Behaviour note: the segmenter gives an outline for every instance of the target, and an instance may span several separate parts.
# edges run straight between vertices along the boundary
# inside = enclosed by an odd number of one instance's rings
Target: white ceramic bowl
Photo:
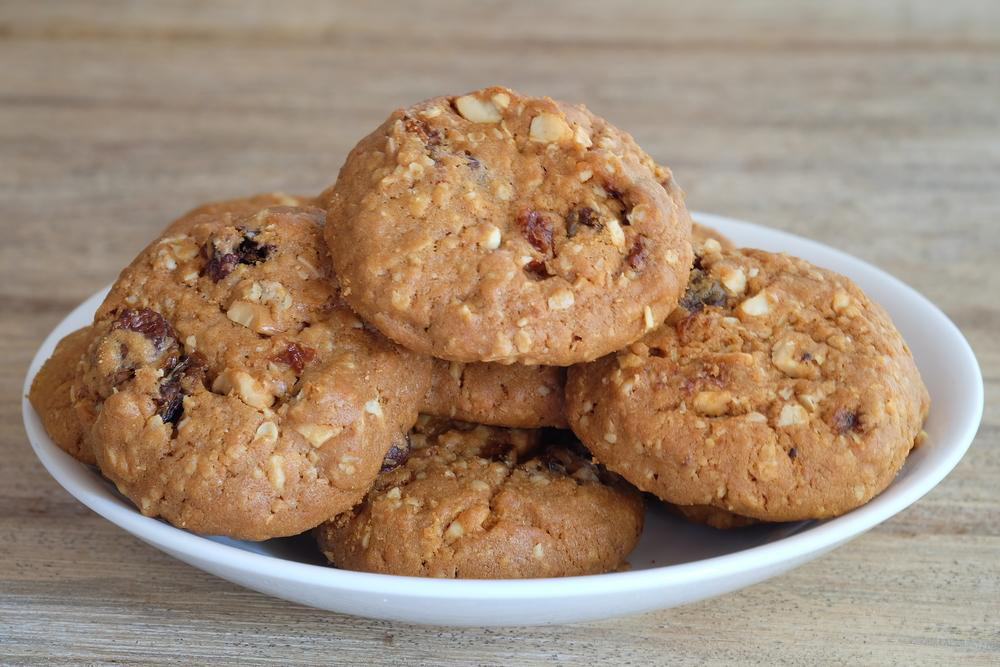
[[[556,579],[516,580],[438,580],[352,572],[325,567],[310,539],[306,536],[255,543],[199,536],[142,515],[95,471],[73,460],[50,442],[28,400],[23,400],[24,423],[33,448],[44,466],[67,491],[100,515],[144,541],[192,565],[246,587],[311,606],[344,613],[424,624],[493,626],[560,623],[599,619],[675,606],[732,591],[769,578],[827,552],[906,508],[935,486],[959,462],[976,433],[983,409],[983,385],[976,359],[964,337],[945,315],[915,291],[873,266],[821,244],[769,228],[701,213],[695,219],[724,233],[739,245],[787,252],[852,277],[869,295],[885,306],[910,345],[933,400],[926,428],[929,438],[911,456],[893,484],[870,503],[842,517],[825,521],[757,526],[726,532],[686,523],[654,507],[648,510],[645,530],[628,572]],[[89,323],[105,291],[80,304],[46,339],[32,361],[25,384],[25,394],[35,373],[62,336]]]

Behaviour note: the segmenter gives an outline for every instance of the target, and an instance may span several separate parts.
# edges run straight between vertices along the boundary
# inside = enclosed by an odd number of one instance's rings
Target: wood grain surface
[[[543,663],[996,664],[1000,656],[1000,309],[1000,6],[995,2],[664,2],[292,3],[264,2],[24,2],[0,1],[0,384],[0,664],[539,664]],[[636,136],[653,156],[673,167],[694,208],[749,219],[818,239],[877,264],[925,293],[963,329],[979,356],[987,382],[986,418],[971,450],[950,477],[917,504],[859,539],[787,575],[727,596],[677,609],[585,625],[487,630],[411,627],[321,612],[250,592],[182,564],[132,538],[78,504],[51,479],[29,450],[21,422],[19,397],[26,365],[43,337],[77,302],[107,283],[166,222],[199,202],[266,190],[312,193],[331,183],[350,146],[399,104],[494,83],[585,103]]]

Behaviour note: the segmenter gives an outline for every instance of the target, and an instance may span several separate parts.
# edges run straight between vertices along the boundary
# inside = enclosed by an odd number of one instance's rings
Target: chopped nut
[[[394,500],[399,500],[401,497],[401,491],[398,486],[394,486],[385,494],[387,498]]]
[[[530,123],[529,134],[530,139],[538,142],[547,143],[556,142],[571,138],[574,134],[568,124],[558,115],[547,112],[543,112],[534,117]]]
[[[524,353],[528,352],[531,348],[532,342],[532,338],[527,332],[520,328],[514,336],[514,343],[519,352]]]
[[[475,123],[496,123],[503,119],[494,101],[485,101],[473,95],[464,95],[455,99],[455,106],[459,114],[465,119]]]
[[[282,466],[283,462],[283,457],[277,454],[273,454],[269,460],[270,467],[268,473],[268,478],[276,489],[280,491],[283,490],[285,482],[285,473]]]
[[[651,308],[648,305],[644,307],[643,313],[645,329],[650,330],[654,327],[655,323]]]
[[[510,98],[508,94],[503,92],[500,92],[493,95],[491,99],[497,107],[501,109],[505,109],[509,106]]]
[[[702,391],[695,395],[693,402],[694,409],[699,413],[706,416],[720,416],[725,414],[732,399],[730,392],[726,391],[715,391],[708,390]]]
[[[487,225],[483,238],[482,244],[484,248],[491,250],[497,249],[500,245],[501,241],[501,232],[495,225]]]
[[[820,367],[825,359],[826,351],[825,346],[817,345],[805,334],[792,333],[777,341],[772,349],[772,362],[777,368],[790,377],[797,378],[818,379],[820,375]]]
[[[244,301],[235,301],[226,312],[227,318],[236,323],[251,329],[260,333],[273,333],[274,329],[271,325],[269,310],[264,306]]]
[[[297,424],[292,428],[301,435],[314,447],[318,448],[322,446],[326,441],[340,433],[344,429],[335,426],[315,424]]]
[[[777,424],[778,427],[782,427],[806,423],[808,416],[804,408],[798,404],[785,404],[780,412]]]
[[[763,290],[756,295],[743,301],[739,308],[746,314],[752,316],[758,316],[767,314],[770,310],[766,291]]]
[[[249,406],[261,409],[270,407],[274,400],[274,396],[266,388],[262,383],[245,371],[227,368],[224,372],[218,375],[212,385],[212,392],[227,394],[234,391],[239,398]]]
[[[365,403],[364,409],[366,413],[368,413],[380,418],[384,417],[380,402],[376,399],[371,399]]]
[[[606,226],[609,231],[611,240],[614,245],[619,248],[623,248],[625,243],[625,236],[618,219],[611,218],[606,224]]]
[[[558,290],[548,297],[547,303],[551,310],[560,310],[569,308],[574,304],[575,298],[572,292],[565,288],[563,288]]]
[[[450,524],[445,532],[445,536],[450,542],[463,536],[464,530],[460,522],[456,520]]]
[[[746,278],[742,268],[738,267],[734,268],[723,266],[720,270],[721,283],[726,287],[728,291],[737,296],[741,295],[744,291],[746,287]]]
[[[265,443],[272,444],[277,441],[279,433],[277,425],[271,421],[265,421],[259,425],[255,432],[254,441],[255,444],[263,444]]]
[[[841,313],[847,309],[851,304],[851,297],[847,292],[839,288],[834,294],[832,304],[833,310],[838,313]]]
[[[536,543],[533,548],[532,552],[534,558],[539,560],[544,557],[544,549],[541,543]]]

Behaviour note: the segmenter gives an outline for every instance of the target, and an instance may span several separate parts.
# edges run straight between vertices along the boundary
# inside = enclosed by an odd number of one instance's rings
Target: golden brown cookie
[[[55,444],[75,458],[87,464],[94,464],[95,460],[89,440],[89,430],[95,415],[79,414],[73,391],[73,385],[79,364],[93,337],[93,328],[88,326],[69,334],[58,343],[52,355],[44,364],[33,379],[29,395],[30,402],[38,413],[46,431]]]
[[[449,417],[469,422],[517,428],[538,428],[545,427],[568,428],[565,418],[564,393],[565,369],[561,367],[512,364],[448,362],[436,359],[433,364],[431,386],[421,408],[421,412],[442,417]]]
[[[780,521],[837,516],[865,503],[891,483],[919,432],[930,402],[909,349],[886,313],[847,278],[792,257],[755,250],[707,252],[698,258],[679,314],[635,344],[591,364],[570,369],[567,386],[567,412],[570,425],[599,460],[641,488],[679,505],[709,505],[761,520]]]
[[[639,539],[643,518],[642,497],[630,486],[569,448],[556,445],[532,455],[534,433],[426,419],[411,435],[412,450],[405,464],[380,476],[363,503],[320,527],[316,535],[322,551],[334,565],[347,569],[404,575],[455,578],[526,578],[589,574],[618,570]]]
[[[489,361],[563,365],[594,359],[635,340],[672,310],[683,291],[691,261],[690,223],[681,192],[664,169],[657,169],[630,137],[584,109],[543,98],[527,98],[505,88],[489,88],[462,96],[434,98],[397,112],[352,150],[334,186],[320,197],[329,209],[327,234],[334,265],[345,298],[360,315],[391,338],[416,351],[460,362]]]
[[[84,359],[80,393],[100,407],[94,430],[95,455],[102,472],[144,512],[193,531],[255,540],[300,533],[359,501],[377,475],[387,450],[409,430],[429,383],[430,361],[401,349],[368,328],[337,298],[322,237],[323,212],[315,208],[276,206],[240,217],[227,210],[191,216],[173,225],[124,270],[95,316],[96,336]]]

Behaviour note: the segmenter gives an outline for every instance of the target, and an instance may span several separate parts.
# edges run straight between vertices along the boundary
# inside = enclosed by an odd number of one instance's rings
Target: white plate
[[[67,491],[100,515],[144,541],[192,565],[246,587],[322,609],[384,619],[427,624],[488,626],[560,623],[599,619],[675,606],[732,591],[763,580],[808,561],[858,535],[906,508],[934,487],[961,459],[977,431],[983,408],[983,382],[974,354],[956,326],[929,301],[896,279],[866,263],[818,243],[773,229],[706,214],[695,214],[695,219],[724,233],[739,245],[787,252],[849,276],[887,309],[910,345],[932,397],[932,409],[925,428],[930,437],[913,453],[890,488],[865,506],[834,520],[758,526],[725,532],[683,522],[654,507],[648,510],[645,531],[627,572],[568,578],[502,581],[425,579],[344,571],[326,567],[307,536],[256,543],[201,537],[142,515],[93,469],[73,460],[50,442],[28,400],[23,400],[24,423],[33,448],[44,466]],[[25,394],[35,373],[63,335],[89,323],[105,292],[100,292],[81,304],[47,337],[32,362],[25,383]]]

